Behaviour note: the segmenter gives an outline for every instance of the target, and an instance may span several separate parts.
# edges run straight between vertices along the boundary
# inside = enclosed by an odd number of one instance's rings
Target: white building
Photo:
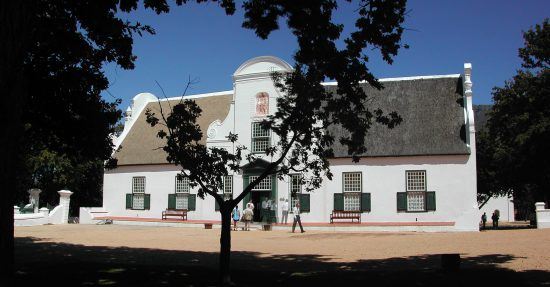
[[[402,124],[393,129],[375,125],[369,132],[366,142],[368,151],[358,163],[353,163],[342,146],[334,146],[335,158],[331,160],[332,181],[324,180],[322,188],[310,193],[301,192],[301,187],[294,184],[291,176],[282,181],[274,177],[266,180],[250,195],[257,207],[261,198],[268,196],[276,202],[277,218],[281,217],[281,202],[290,198],[291,190],[298,190],[302,204],[302,221],[312,223],[328,223],[333,210],[360,210],[362,225],[382,226],[416,226],[416,230],[437,230],[470,231],[478,230],[479,216],[476,199],[475,131],[472,104],[471,64],[465,64],[461,74],[382,79],[385,89],[378,91],[365,84],[365,88],[372,97],[369,103],[386,111],[397,111],[403,119]],[[165,153],[159,148],[164,144],[156,136],[157,128],[151,128],[145,121],[145,109],[158,110],[159,102],[153,94],[137,94],[127,112],[126,126],[117,143],[120,148],[115,155],[119,162],[117,169],[105,171],[104,184],[103,207],[111,216],[149,218],[160,218],[163,210],[170,208],[188,209],[188,220],[220,220],[214,198],[207,196],[204,200],[196,197],[197,191],[190,188],[185,180],[177,180],[178,167],[167,163]],[[230,131],[238,134],[240,144],[247,144],[252,151],[276,140],[270,133],[260,130],[256,122],[276,110],[276,98],[280,96],[270,77],[272,71],[291,71],[291,66],[276,57],[257,57],[242,64],[233,75],[233,90],[191,96],[204,111],[198,122],[202,128],[207,146],[219,146],[233,151],[234,146],[225,138]],[[225,190],[228,196],[236,197],[262,163],[250,165],[241,173],[227,177]],[[167,107],[168,101],[178,101],[179,97],[160,101]],[[335,89],[335,83],[325,83],[326,89]],[[335,135],[341,132],[334,128]]]

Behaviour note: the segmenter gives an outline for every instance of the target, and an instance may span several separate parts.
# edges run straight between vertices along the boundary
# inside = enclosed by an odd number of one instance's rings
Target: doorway
[[[261,205],[264,200],[264,198],[269,198],[270,192],[271,191],[257,191],[255,190],[251,192],[251,199],[254,205],[254,211],[253,209],[254,214],[253,219],[254,222],[258,222],[262,221],[262,211],[261,213],[262,208]]]

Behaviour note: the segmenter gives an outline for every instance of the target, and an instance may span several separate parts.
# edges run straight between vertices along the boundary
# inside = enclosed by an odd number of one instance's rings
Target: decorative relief
[[[207,132],[207,137],[210,139],[212,139],[216,137],[217,135],[218,129],[221,125],[221,124],[220,120],[214,120],[209,126]]]
[[[267,116],[269,113],[269,97],[268,93],[264,92],[263,92],[256,94],[255,101],[255,116],[259,116],[259,117],[263,116]]]

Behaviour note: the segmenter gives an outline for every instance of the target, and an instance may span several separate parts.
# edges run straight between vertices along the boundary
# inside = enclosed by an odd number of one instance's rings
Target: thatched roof
[[[401,80],[383,80],[385,88],[379,91],[365,84],[364,88],[371,99],[366,104],[370,109],[381,108],[385,113],[395,111],[403,118],[403,122],[392,130],[375,123],[369,131],[366,140],[367,153],[363,155],[367,157],[380,156],[448,155],[453,154],[470,154],[465,142],[465,125],[462,86],[462,79],[458,75],[451,77],[432,77]],[[155,136],[160,127],[152,128],[145,120],[145,110],[149,108],[159,115],[159,109],[158,102],[150,102],[138,117],[121,144],[121,149],[115,153],[119,165],[130,165],[163,164],[167,163],[165,152],[160,148],[165,143]],[[197,120],[204,134],[201,142],[205,143],[208,126],[215,120],[224,121],[228,114],[232,98],[230,94],[211,96],[196,98],[197,103],[203,110],[202,116]],[[335,157],[348,157],[347,148],[337,142],[334,147]],[[344,129],[332,126],[329,130],[336,138],[345,134]],[[326,89],[335,91],[336,86],[327,84]],[[168,102],[162,100],[163,109],[168,109]],[[178,101],[174,100],[169,102],[173,105]]]
[[[465,142],[465,125],[462,86],[462,78],[457,77],[448,77],[420,78],[411,80],[383,81],[385,88],[379,91],[365,83],[364,88],[371,99],[367,104],[370,109],[381,108],[385,113],[396,111],[403,119],[402,123],[393,129],[389,129],[379,124],[374,124],[367,134],[366,141],[367,152],[363,156],[404,156],[429,155],[470,154]],[[334,148],[335,157],[348,157],[347,147],[342,146],[337,139]],[[332,126],[329,130],[337,138],[347,133],[342,127]],[[336,86],[326,86],[330,90],[335,91]]]
[[[118,165],[133,165],[156,164],[162,164],[167,163],[166,154],[161,148],[165,143],[165,140],[159,139],[156,135],[161,126],[151,127],[146,121],[145,111],[149,108],[160,118],[160,110],[158,102],[150,102],[137,118],[131,129],[121,144],[121,148],[114,155],[118,160]],[[218,120],[222,121],[227,117],[232,99],[232,95],[222,95],[203,97],[195,99],[196,103],[200,106],[203,111],[197,121],[203,133],[201,143],[206,144],[206,134],[208,127],[213,121]],[[166,112],[169,108],[168,101],[161,101],[163,110]],[[179,100],[169,100],[171,106],[176,104]]]

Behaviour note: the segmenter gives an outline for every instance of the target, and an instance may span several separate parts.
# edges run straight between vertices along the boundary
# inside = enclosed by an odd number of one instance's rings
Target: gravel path
[[[525,230],[505,230],[457,233],[351,233],[319,232],[309,231],[303,234],[278,231],[237,231],[232,233],[233,262],[237,264],[254,264],[254,258],[266,258],[265,264],[278,264],[290,261],[291,266],[302,261],[317,268],[329,266],[333,268],[345,268],[354,264],[360,264],[382,268],[427,268],[436,267],[440,253],[460,253],[465,267],[479,267],[490,266],[518,271],[531,270],[550,271],[550,229],[542,230],[527,229]],[[188,262],[216,266],[219,247],[219,230],[209,230],[190,228],[121,226],[123,225],[74,225],[51,225],[32,227],[16,227],[16,261],[27,263],[42,260],[22,250],[22,242],[46,244],[62,244],[67,253],[74,253],[64,256],[69,257],[78,254],[78,250],[87,248],[98,254],[104,249],[115,250],[119,249],[124,250],[134,249],[143,251],[143,257],[131,257],[132,263],[141,259],[154,264],[156,259],[160,265],[170,259],[162,254],[174,254],[187,255]],[[95,255],[88,260],[105,260],[106,258]],[[120,256],[119,260],[124,260],[125,256]]]

